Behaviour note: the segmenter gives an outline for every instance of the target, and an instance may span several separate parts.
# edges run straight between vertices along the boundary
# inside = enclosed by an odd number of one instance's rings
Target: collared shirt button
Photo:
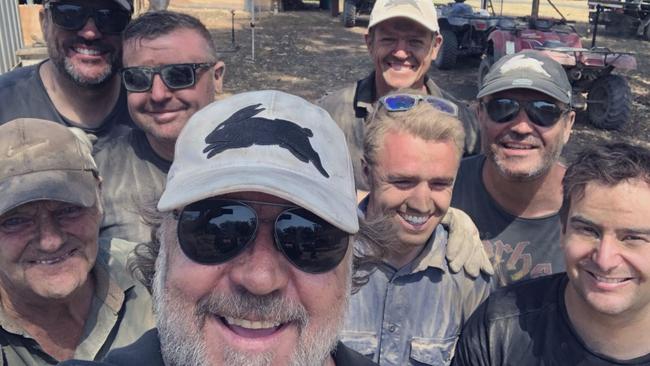
[[[394,333],[396,329],[396,325],[392,324],[390,324],[388,328],[389,332],[393,333],[393,331]]]

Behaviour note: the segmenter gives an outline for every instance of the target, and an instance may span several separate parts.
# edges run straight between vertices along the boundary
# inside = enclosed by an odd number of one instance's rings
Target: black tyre
[[[645,27],[643,33],[643,39],[647,41],[650,41],[650,25],[649,25]]]
[[[342,17],[343,23],[345,27],[354,27],[356,20],[356,16],[357,8],[355,4],[350,1],[345,1],[344,3],[344,7]]]
[[[484,79],[488,72],[492,64],[492,57],[490,56],[484,56],[481,61],[479,67],[478,72],[477,83],[478,89],[480,89]]]
[[[598,128],[608,130],[619,130],[626,124],[630,117],[631,111],[632,94],[626,79],[618,75],[607,75],[596,80],[592,86],[588,93],[587,105],[587,111],[589,119],[592,125]]]
[[[451,69],[455,65],[457,57],[458,49],[458,41],[456,36],[454,32],[450,30],[446,29],[441,29],[441,33],[443,40],[442,44],[439,50],[436,58],[435,63],[438,69]]]

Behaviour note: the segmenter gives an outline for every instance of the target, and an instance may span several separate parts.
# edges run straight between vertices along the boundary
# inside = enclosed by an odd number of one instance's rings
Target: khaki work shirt
[[[363,143],[366,125],[374,110],[373,105],[377,99],[375,83],[375,74],[373,70],[370,75],[345,88],[326,95],[318,101],[318,104],[328,112],[345,134],[352,161],[354,171],[356,188],[361,190],[368,191],[369,187],[363,174],[362,166],[363,150]],[[459,108],[459,118],[463,124],[466,133],[465,144],[465,155],[472,155],[480,152],[478,121],[476,115],[465,102],[459,100],[437,86],[432,79],[425,77],[425,86],[429,95],[447,99],[457,104]]]
[[[126,259],[135,244],[113,238],[110,244],[110,254],[101,248],[96,263],[90,274],[96,279],[95,293],[80,343],[76,349],[73,358],[91,360],[102,359],[110,349],[122,347],[134,342],[145,332],[155,326],[152,311],[151,298],[146,288],[133,279],[126,270]],[[56,365],[59,361],[44,352],[37,342],[0,309],[0,343],[1,347],[0,366],[31,366]]]

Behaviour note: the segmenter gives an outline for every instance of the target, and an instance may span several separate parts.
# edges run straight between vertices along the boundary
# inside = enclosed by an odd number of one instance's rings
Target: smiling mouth
[[[406,64],[402,62],[398,62],[388,61],[387,63],[390,68],[394,70],[400,71],[403,69],[410,70],[414,70],[415,68],[415,66],[414,65]]]
[[[528,144],[524,144],[513,142],[501,142],[500,145],[501,146],[508,149],[519,150],[531,150],[536,148],[535,146]]]
[[[593,277],[597,282],[609,284],[618,284],[626,282],[632,280],[632,277],[620,277],[616,278],[601,276],[589,271],[586,271],[589,275]]]
[[[28,261],[28,263],[35,265],[52,265],[57,264],[66,260],[74,255],[77,251],[77,249],[74,249],[69,252],[59,256],[55,257],[51,257],[32,260]]]
[[[409,224],[413,226],[420,226],[424,224],[428,221],[431,216],[432,215],[413,215],[400,212],[398,212],[398,215],[405,221]]]
[[[270,336],[276,333],[291,323],[286,323],[267,321],[262,320],[256,321],[238,318],[226,317],[218,317],[219,320],[229,329],[234,333],[240,336],[250,338],[254,338]]]
[[[79,54],[90,56],[99,56],[103,54],[104,52],[99,49],[95,48],[77,47],[72,47],[73,51]]]

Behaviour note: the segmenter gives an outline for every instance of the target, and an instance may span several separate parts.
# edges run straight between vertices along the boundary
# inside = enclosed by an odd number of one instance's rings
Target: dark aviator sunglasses
[[[561,107],[553,102],[542,100],[521,101],[510,98],[496,98],[485,102],[481,102],[491,120],[497,123],[508,123],[514,120],[523,107],[530,121],[539,126],[544,127],[550,127],[556,124],[562,115],[570,111],[570,109]]]
[[[274,245],[296,268],[308,273],[322,273],[334,269],[344,258],[348,248],[350,235],[327,222],[311,212],[301,207],[256,201],[217,199],[207,199],[190,204],[175,214],[178,221],[177,232],[181,249],[188,258],[198,263],[211,265],[227,262],[241,253],[254,241],[260,222],[256,211],[250,204],[270,205],[286,208],[274,219]]]
[[[130,92],[147,92],[152,88],[154,75],[160,75],[163,82],[170,90],[177,90],[191,87],[195,85],[197,78],[197,70],[210,68],[216,64],[215,62],[207,62],[205,63],[193,63],[171,64],[163,65],[156,67],[146,67],[140,66],[123,68],[121,72],[124,86]]]
[[[63,29],[71,31],[76,31],[83,28],[90,18],[92,17],[97,28],[100,32],[108,34],[117,34],[122,32],[128,24],[131,18],[131,14],[127,11],[123,9],[113,8],[98,8],[82,6],[82,5],[57,2],[48,2],[43,7],[51,14],[51,18],[54,24]]]

